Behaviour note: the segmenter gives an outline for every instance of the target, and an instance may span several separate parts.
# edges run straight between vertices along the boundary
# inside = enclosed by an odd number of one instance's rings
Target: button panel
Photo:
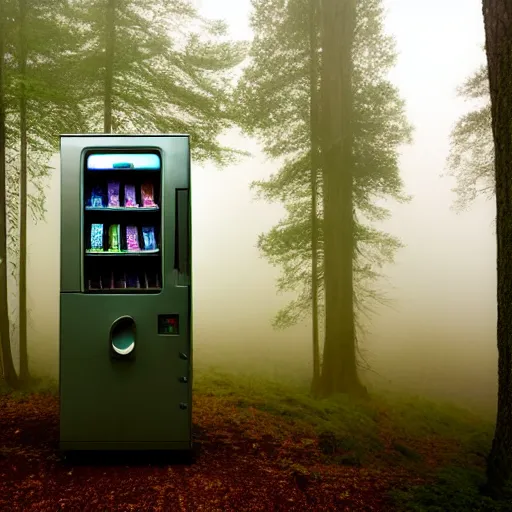
[[[175,314],[168,314],[166,315],[158,315],[158,334],[165,335],[179,335],[179,315]]]

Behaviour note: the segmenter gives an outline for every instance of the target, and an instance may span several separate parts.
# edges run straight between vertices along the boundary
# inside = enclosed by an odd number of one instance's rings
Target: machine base
[[[64,452],[71,451],[133,451],[131,450],[143,451],[148,450],[155,451],[176,450],[174,451],[191,450],[192,448],[191,442],[95,442],[66,441],[66,442],[59,442],[59,449]]]
[[[178,444],[174,443],[171,449],[162,449],[160,443],[158,448],[153,447],[147,448],[148,442],[143,448],[141,444],[136,444],[137,448],[126,449],[119,446],[122,444],[126,445],[129,443],[119,443],[114,449],[110,448],[99,449],[90,447],[86,449],[65,449],[61,448],[60,453],[63,462],[73,466],[78,465],[105,465],[115,466],[124,465],[128,466],[149,465],[188,465],[193,464],[196,460],[198,455],[197,450],[197,446],[185,448],[177,448]],[[72,446],[77,446],[73,442]]]

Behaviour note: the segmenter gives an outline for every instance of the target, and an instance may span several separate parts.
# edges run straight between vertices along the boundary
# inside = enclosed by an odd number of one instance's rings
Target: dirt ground
[[[264,412],[251,409],[240,409],[215,397],[197,397],[194,406],[194,432],[198,455],[193,463],[130,459],[79,461],[63,460],[58,451],[58,398],[45,394],[22,397],[0,396],[0,511],[55,511],[59,510],[94,511],[313,511],[332,510],[383,511],[394,509],[385,494],[388,490],[422,482],[406,468],[377,465],[351,466],[328,463],[322,455],[314,432],[300,429]]]

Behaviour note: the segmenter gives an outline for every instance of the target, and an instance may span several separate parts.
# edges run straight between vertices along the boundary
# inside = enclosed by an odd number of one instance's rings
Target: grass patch
[[[484,481],[484,472],[476,469],[464,469],[455,467],[441,469],[438,474],[435,482],[431,485],[417,487],[404,491],[392,491],[390,494],[396,506],[397,512],[505,512],[512,510],[512,503],[495,501],[479,494],[479,487]]]
[[[419,461],[423,458],[418,452],[411,448],[401,443],[393,442],[391,447],[397,452],[407,459],[414,461]]]
[[[35,393],[42,395],[47,394],[55,396],[59,394],[59,388],[58,383],[56,380],[48,378],[32,377],[29,383],[20,389],[13,389],[6,385],[5,381],[0,380],[0,395],[9,395],[9,398],[15,400],[25,400]]]
[[[369,400],[355,400],[343,395],[316,401],[310,396],[308,387],[295,381],[284,381],[271,380],[249,375],[228,374],[217,372],[203,372],[195,380],[194,389],[196,393],[219,397],[240,408],[254,407],[292,424],[312,427],[319,437],[319,446],[325,458],[337,463],[355,465],[363,464],[369,457],[382,451],[384,447],[381,438],[382,429],[389,429],[389,435],[393,440],[390,452],[385,459],[420,464],[423,456],[417,451],[424,439],[443,438],[450,450],[450,440],[453,445],[453,453],[463,453],[461,463],[466,464],[468,459],[475,463],[487,453],[492,439],[492,423],[469,411],[450,404],[442,404],[418,397],[410,397],[397,394],[372,394]]]
[[[512,504],[497,502],[480,494],[479,487],[484,477],[484,459],[490,448],[493,431],[492,421],[468,410],[449,403],[440,403],[420,397],[402,395],[395,393],[372,393],[369,400],[360,401],[341,396],[315,401],[309,394],[308,387],[295,382],[286,383],[260,379],[256,377],[205,373],[196,380],[196,392],[220,396],[241,408],[252,407],[268,412],[284,421],[312,426],[318,437],[318,445],[327,463],[357,467],[374,460],[373,454],[386,465],[410,467],[413,473],[433,475],[433,484],[391,493],[397,511],[426,512],[503,512],[512,510]],[[448,466],[434,474],[424,460],[431,456],[430,445],[446,452],[443,464]],[[383,432],[391,441],[385,448],[380,440]]]
[[[334,455],[341,451],[355,452],[361,459],[364,454],[381,448],[374,409],[371,405],[365,402],[355,402],[342,396],[326,400],[314,400],[309,394],[307,387],[291,382],[286,383],[255,377],[215,373],[201,374],[195,381],[195,392],[223,398],[242,408],[250,407],[267,412],[289,423],[311,427],[318,433],[325,433],[331,440],[331,449],[326,447],[324,454]]]

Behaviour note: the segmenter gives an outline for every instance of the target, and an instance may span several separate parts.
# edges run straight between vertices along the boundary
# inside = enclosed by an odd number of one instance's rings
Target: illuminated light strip
[[[117,154],[110,153],[112,154],[93,154],[88,156],[87,163],[87,169],[114,169],[114,164],[128,163],[133,165],[128,168],[153,170],[153,169],[161,169],[160,157],[156,154]],[[122,167],[115,169],[120,170],[124,168]]]

